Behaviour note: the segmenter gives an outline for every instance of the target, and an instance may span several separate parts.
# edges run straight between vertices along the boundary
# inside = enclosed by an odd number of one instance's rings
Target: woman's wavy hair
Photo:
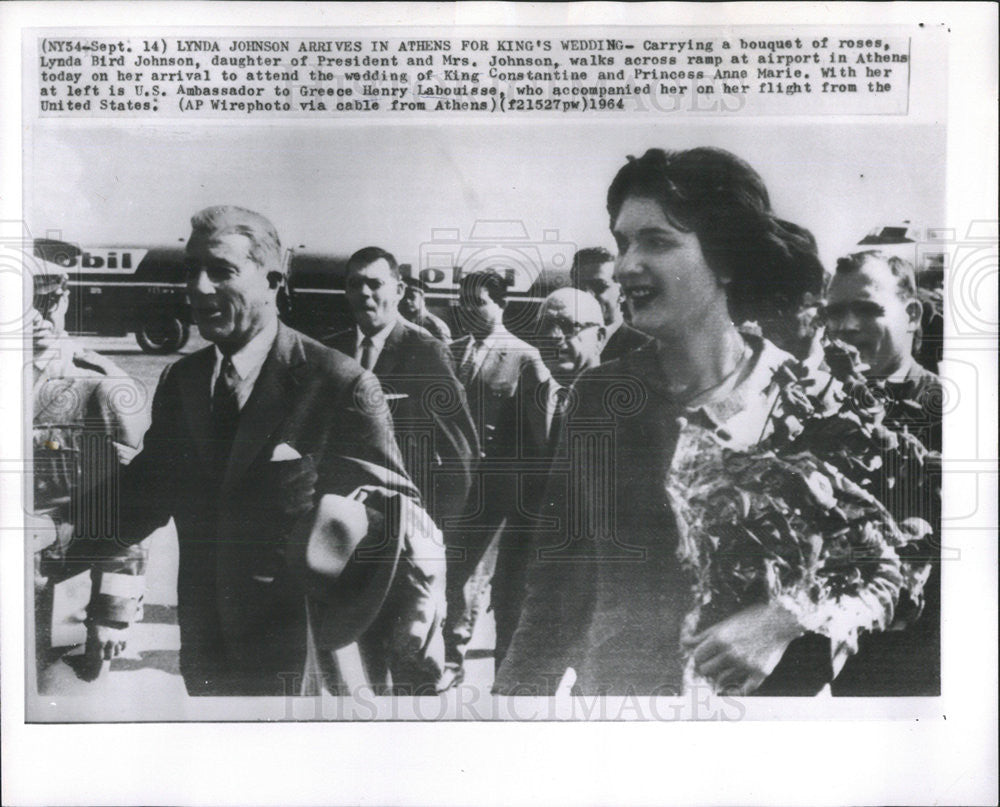
[[[703,147],[682,151],[649,150],[639,159],[630,156],[613,181],[606,196],[612,227],[627,197],[650,198],[658,203],[669,222],[678,229],[695,233],[709,266],[726,285],[730,314],[737,324],[750,320],[763,323],[793,316],[809,294],[818,297],[822,292],[824,273],[814,237],[808,230],[778,218],[771,209],[767,188],[758,173],[745,161],[723,149]]]

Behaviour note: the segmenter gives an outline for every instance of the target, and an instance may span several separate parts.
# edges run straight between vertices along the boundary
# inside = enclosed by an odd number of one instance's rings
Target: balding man
[[[556,428],[563,404],[576,377],[585,370],[599,365],[606,339],[601,305],[589,294],[573,288],[562,288],[551,293],[544,301],[539,311],[536,333],[539,350],[550,377],[539,387],[514,396],[504,405],[497,427],[497,456],[507,460],[528,457],[551,457],[552,441],[558,437]]]
[[[517,624],[523,600],[525,577],[531,553],[530,533],[533,525],[529,514],[538,512],[550,465],[557,446],[573,382],[581,373],[600,364],[606,337],[602,307],[592,295],[574,288],[563,288],[553,292],[544,300],[539,313],[537,330],[540,352],[551,377],[530,395],[519,395],[507,402],[497,429],[498,454],[515,474],[519,484],[509,489],[510,499],[505,503],[506,525],[501,536],[491,595],[496,624],[495,665],[499,667]]]

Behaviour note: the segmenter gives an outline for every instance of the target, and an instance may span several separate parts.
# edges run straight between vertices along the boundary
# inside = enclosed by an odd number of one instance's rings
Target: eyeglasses
[[[546,316],[541,323],[540,332],[543,334],[551,334],[556,330],[567,340],[574,338],[587,329],[597,327],[601,327],[601,323],[580,323],[566,317],[560,317]]]

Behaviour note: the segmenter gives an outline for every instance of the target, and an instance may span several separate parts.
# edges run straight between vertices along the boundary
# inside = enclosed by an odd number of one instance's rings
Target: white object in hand
[[[280,443],[275,447],[271,457],[271,462],[279,462],[300,459],[302,455],[290,445],[286,443]]]
[[[367,511],[362,500],[333,494],[325,494],[320,500],[316,514],[315,522],[307,544],[306,555],[307,565],[312,571],[335,579],[340,575],[348,559],[367,534],[369,527]]]
[[[572,667],[567,667],[554,693],[554,697],[559,698],[566,698],[571,696],[573,687],[575,685],[577,678],[576,670]]]

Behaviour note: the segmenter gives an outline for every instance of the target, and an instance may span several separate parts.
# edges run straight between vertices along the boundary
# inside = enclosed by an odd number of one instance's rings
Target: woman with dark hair
[[[698,148],[683,152],[669,152],[651,149],[640,159],[631,159],[614,179],[607,195],[612,227],[628,197],[653,199],[676,230],[696,235],[706,263],[725,286],[730,319],[737,324],[755,321],[770,340],[782,343],[789,323],[805,299],[821,295],[824,274],[814,237],[808,230],[776,217],[771,209],[768,192],[760,176],[745,161],[719,148]]]
[[[763,180],[746,162],[720,149],[699,148],[681,152],[650,151],[622,167],[608,191],[609,222],[618,246],[616,278],[622,285],[634,326],[653,338],[652,344],[581,376],[574,388],[572,406],[537,529],[525,608],[495,686],[499,694],[547,694],[575,682],[575,691],[587,694],[679,694],[701,681],[718,691],[766,694],[816,694],[832,677],[862,632],[888,625],[901,583],[900,564],[891,544],[904,541],[884,506],[829,465],[851,468],[848,454],[816,458],[810,451],[824,445],[842,447],[838,429],[850,436],[858,418],[840,411],[847,406],[840,384],[828,375],[812,375],[768,339],[742,332],[735,323],[755,320],[766,338],[822,284],[822,271],[811,234],[774,216]],[[864,563],[852,560],[863,545]]]

